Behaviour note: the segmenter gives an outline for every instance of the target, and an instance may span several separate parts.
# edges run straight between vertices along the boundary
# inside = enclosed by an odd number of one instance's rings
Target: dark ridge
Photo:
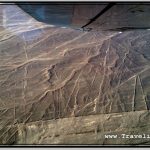
[[[121,27],[123,28],[110,29],[107,30],[114,31],[120,31],[133,30],[143,30],[150,29],[150,27]]]
[[[81,28],[85,29],[84,28],[89,25],[102,15],[107,11],[113,6],[117,3],[109,3],[105,8],[94,17],[91,19],[90,20],[88,23],[81,27]]]

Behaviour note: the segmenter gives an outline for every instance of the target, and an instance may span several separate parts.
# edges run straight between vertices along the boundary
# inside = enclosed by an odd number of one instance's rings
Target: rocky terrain
[[[150,30],[139,30],[120,32],[116,31],[108,32],[85,32],[67,28],[60,28],[38,22],[25,13],[18,7],[14,5],[0,5],[0,70],[0,143],[3,144],[139,144],[148,143],[150,139],[120,140],[118,141],[110,139],[105,140],[103,134],[108,132],[117,133],[124,132],[131,133],[135,131],[139,133],[149,133],[149,129],[148,125],[150,122],[149,114],[150,104],[150,66]]]

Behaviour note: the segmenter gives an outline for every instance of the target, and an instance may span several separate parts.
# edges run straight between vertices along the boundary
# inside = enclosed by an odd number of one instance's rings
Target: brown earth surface
[[[75,142],[66,142],[65,137],[65,131],[59,133],[63,139],[59,142],[54,138],[48,141],[39,140],[35,133],[31,135],[29,134],[26,138],[34,136],[36,140],[30,143],[29,140],[22,140],[24,135],[19,132],[26,132],[20,129],[23,123],[28,129],[29,123],[36,124],[37,121],[42,123],[51,120],[54,124],[57,120],[63,122],[63,118],[74,119],[90,117],[89,123],[96,118],[102,118],[106,116],[112,115],[117,117],[118,114],[126,116],[122,122],[129,122],[134,120],[132,117],[139,119],[141,115],[139,113],[149,114],[150,104],[150,41],[150,30],[142,30],[119,32],[84,32],[67,28],[59,28],[37,22],[15,5],[0,5],[0,9],[3,10],[0,14],[1,25],[0,30],[0,114],[1,118],[0,125],[0,130],[1,134],[0,139],[1,144],[13,143],[34,144],[39,144],[43,143],[50,144],[56,143],[67,144],[87,144],[91,142],[93,144],[109,144],[112,142],[100,142],[91,140],[95,135],[96,126],[91,126],[95,129],[93,134],[89,136],[89,140],[86,140],[83,137],[76,137],[77,132],[71,131],[75,135],[70,140]],[[110,130],[114,128],[120,128],[124,129],[121,124],[117,125],[118,120],[111,120],[112,126]],[[45,132],[36,129],[37,134],[44,134],[50,127],[45,127]],[[117,144],[130,144],[134,141],[127,142],[121,141]],[[69,121],[68,126],[64,126],[65,130],[71,129]],[[135,128],[143,130],[135,123]],[[82,127],[82,120],[77,125]],[[150,131],[147,125],[145,131]],[[145,121],[150,122],[147,118]],[[62,127],[59,125],[58,130]],[[82,131],[79,129],[78,134]],[[49,132],[48,135],[54,134]],[[80,138],[85,140],[84,141],[80,140]],[[139,144],[142,143],[139,139]]]

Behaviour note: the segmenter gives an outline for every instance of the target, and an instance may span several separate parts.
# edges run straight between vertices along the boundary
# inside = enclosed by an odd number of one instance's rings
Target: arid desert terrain
[[[85,32],[68,28],[63,28],[41,23],[37,21],[15,5],[0,5],[0,99],[0,143],[3,144],[146,144],[150,143],[150,139],[105,139],[104,134],[116,134],[127,133],[129,134],[150,133],[150,115],[149,111],[150,107],[150,30],[137,30],[121,32],[117,31],[113,31]]]

